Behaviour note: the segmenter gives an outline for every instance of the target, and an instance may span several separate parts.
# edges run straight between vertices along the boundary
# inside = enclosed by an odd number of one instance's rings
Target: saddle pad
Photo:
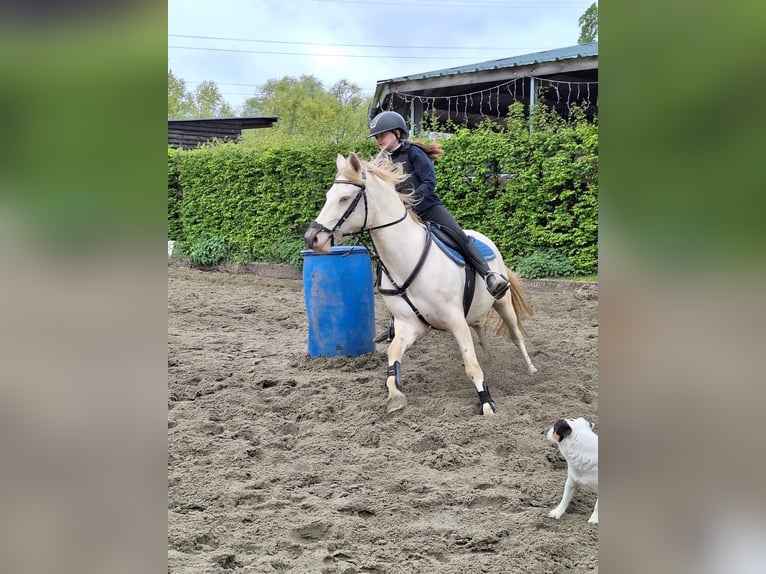
[[[430,231],[432,239],[437,246],[456,263],[461,266],[465,266],[465,261],[463,255],[456,250],[448,246],[431,231]],[[477,239],[472,237],[468,238],[475,243],[486,261],[490,261],[496,258],[495,254],[488,245]]]

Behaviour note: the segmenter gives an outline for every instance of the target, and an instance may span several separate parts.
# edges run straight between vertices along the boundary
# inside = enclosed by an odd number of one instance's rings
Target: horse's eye
[[[344,203],[349,201],[350,200],[350,196],[341,196],[343,197],[339,198],[339,203]]]

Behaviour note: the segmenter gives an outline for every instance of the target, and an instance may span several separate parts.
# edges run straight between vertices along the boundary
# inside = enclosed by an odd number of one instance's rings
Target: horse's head
[[[361,231],[366,226],[367,212],[367,201],[365,197],[365,184],[361,161],[357,155],[352,152],[347,159],[338,153],[336,164],[338,171],[333,184],[326,194],[326,201],[315,221],[311,223],[304,236],[308,249],[323,253],[329,253],[333,245],[342,243],[344,235],[350,234]]]

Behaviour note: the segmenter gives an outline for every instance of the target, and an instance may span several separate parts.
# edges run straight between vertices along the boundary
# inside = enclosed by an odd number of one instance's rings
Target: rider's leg
[[[497,299],[501,298],[507,291],[510,285],[506,277],[499,273],[490,270],[488,265],[475,243],[468,237],[452,215],[443,205],[435,205],[420,215],[421,219],[437,224],[449,234],[462,248],[463,255],[467,258],[469,263],[473,266],[481,277],[485,279],[488,291]]]

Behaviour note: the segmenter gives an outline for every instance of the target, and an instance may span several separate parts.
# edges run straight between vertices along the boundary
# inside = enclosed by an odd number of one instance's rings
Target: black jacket
[[[435,205],[442,205],[442,201],[435,192],[436,178],[433,162],[423,150],[409,142],[405,141],[395,150],[390,154],[393,162],[401,164],[408,177],[396,186],[397,191],[401,193],[408,193],[415,189],[414,194],[418,202],[413,208],[416,214],[421,215]]]

